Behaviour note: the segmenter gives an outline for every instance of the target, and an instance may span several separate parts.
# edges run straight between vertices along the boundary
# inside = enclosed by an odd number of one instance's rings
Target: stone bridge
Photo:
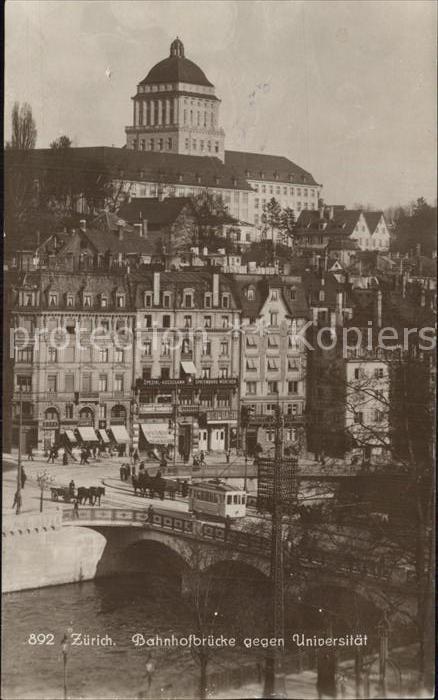
[[[118,571],[129,571],[145,552],[149,563],[156,557],[167,556],[174,570],[180,574],[183,588],[186,575],[195,568],[201,571],[208,569],[220,571],[224,566],[233,567],[237,579],[241,568],[248,567],[264,577],[269,577],[271,544],[269,536],[231,528],[227,533],[223,524],[199,521],[184,512],[176,513],[154,512],[150,523],[147,511],[116,508],[90,508],[80,508],[76,516],[72,510],[63,510],[63,526],[90,528],[100,533],[106,538],[107,545],[96,575],[104,575]],[[368,600],[378,609],[390,609],[392,599],[394,608],[412,610],[413,585],[405,568],[386,570],[378,562],[370,560],[346,562],[342,559],[336,559],[335,553],[316,551],[306,558],[298,558],[285,546],[284,556],[285,590],[295,596],[319,590],[323,599],[323,590],[329,588],[345,595],[353,593]]]

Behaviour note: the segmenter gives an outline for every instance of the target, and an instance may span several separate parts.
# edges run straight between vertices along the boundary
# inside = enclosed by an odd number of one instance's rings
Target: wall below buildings
[[[106,539],[102,534],[90,529],[79,527],[61,527],[61,510],[54,513],[4,516],[2,527],[2,575],[3,592],[8,592],[81,581],[94,578],[106,544]]]

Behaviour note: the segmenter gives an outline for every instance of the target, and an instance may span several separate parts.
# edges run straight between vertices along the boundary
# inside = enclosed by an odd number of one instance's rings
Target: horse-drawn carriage
[[[51,487],[51,501],[57,501],[61,500],[64,502],[68,503],[72,501],[75,497],[75,493],[68,487]]]
[[[80,487],[77,490],[71,486],[66,487],[51,487],[51,501],[57,501],[61,500],[64,502],[69,503],[77,499],[78,503],[82,505],[88,502],[91,506],[97,503],[100,507],[101,503],[101,499],[105,494],[105,488],[100,486]]]

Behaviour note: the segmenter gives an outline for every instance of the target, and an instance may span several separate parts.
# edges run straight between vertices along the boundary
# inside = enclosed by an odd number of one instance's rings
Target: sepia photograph
[[[435,697],[435,522],[437,239],[437,137],[436,2],[429,0],[5,0],[2,314],[2,700],[307,700]]]

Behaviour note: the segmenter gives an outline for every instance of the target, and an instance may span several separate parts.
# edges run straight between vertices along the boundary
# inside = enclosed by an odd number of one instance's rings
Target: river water
[[[196,661],[188,649],[170,648],[152,651],[155,668],[148,697],[146,690],[147,684],[146,660],[150,651],[147,647],[135,647],[131,636],[141,631],[145,636],[186,636],[195,630],[188,625],[186,611],[177,581],[140,574],[129,575],[3,595],[2,700],[54,700],[63,697],[63,657],[60,644],[65,631],[94,635],[110,635],[115,646],[69,646],[67,658],[67,682],[69,698],[106,698],[127,700],[131,698],[178,698],[180,691],[192,681],[195,689],[199,673]],[[255,663],[260,653],[240,648],[231,652],[218,652],[210,665],[215,669],[238,665],[245,656]],[[32,644],[32,634],[54,634],[53,644]]]

